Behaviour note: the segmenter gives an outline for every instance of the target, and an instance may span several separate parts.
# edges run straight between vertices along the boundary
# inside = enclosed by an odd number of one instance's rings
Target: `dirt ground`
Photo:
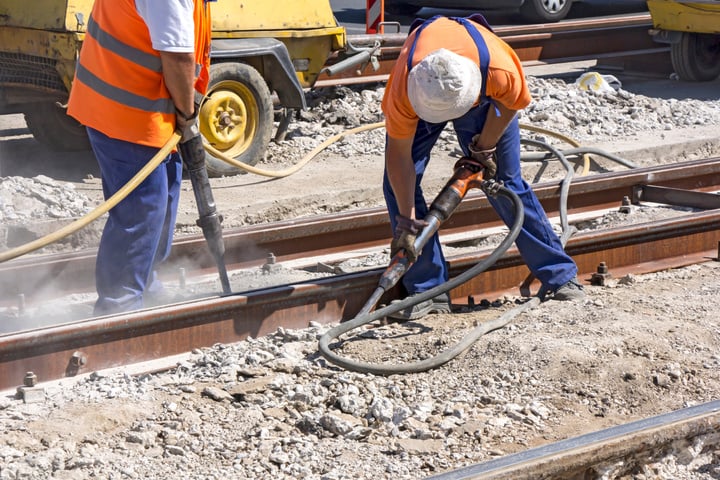
[[[517,317],[507,327],[486,334],[457,359],[427,372],[382,377],[343,371],[318,355],[317,339],[327,327],[313,326],[302,332],[279,331],[276,335],[191,352],[168,372],[136,376],[116,370],[44,385],[45,401],[25,404],[9,392],[0,398],[0,478],[119,478],[378,479],[415,479],[615,425],[720,398],[720,262],[710,261],[689,268],[613,279],[604,287],[587,286],[587,299],[576,303],[547,301]],[[213,179],[213,194],[227,227],[382,205],[381,182],[383,159],[378,147],[382,132],[358,133],[368,152],[348,155],[341,142],[290,177],[272,180],[250,175]],[[412,362],[435,355],[463,337],[478,324],[518,306],[521,297],[495,298],[472,310],[458,309],[451,315],[434,315],[417,322],[381,324],[365,329],[338,347],[343,354],[368,362]],[[662,130],[588,144],[605,149],[643,166],[719,155],[717,126],[696,125],[670,132]],[[613,464],[590,479],[720,479],[713,446],[694,445],[675,456],[641,466]],[[53,157],[27,137],[21,124],[4,124],[5,139],[0,153],[62,161],[70,154]],[[47,176],[71,182],[78,191],[99,202],[101,185],[94,167],[71,172],[49,163]],[[425,186],[428,198],[445,182],[458,155],[454,147],[442,145],[430,165]],[[195,233],[196,210],[189,183],[185,183],[179,217],[179,233]],[[266,168],[284,168],[297,162],[309,149],[277,152],[268,160]],[[593,172],[625,168],[610,161],[596,160]],[[22,175],[24,165],[3,163],[2,175]],[[528,179],[537,172],[528,166]]]
[[[443,366],[426,372],[381,377],[344,371],[318,357],[316,339],[325,329],[314,327],[305,332],[286,332],[238,344],[197,350],[165,373],[132,377],[122,371],[99,373],[85,378],[44,385],[47,401],[27,404],[5,397],[0,400],[0,422],[3,432],[0,448],[0,472],[7,478],[123,478],[372,479],[417,479],[602,429],[717,399],[720,394],[720,333],[717,322],[720,297],[720,263],[712,262],[683,269],[614,280],[603,287],[588,287],[588,299],[579,303],[547,301],[515,318],[508,326],[485,335],[464,353]],[[425,359],[449,347],[481,323],[519,306],[522,299],[507,297],[475,309],[430,316],[416,322],[380,324],[361,331],[336,351],[364,362],[397,364]],[[720,472],[712,443],[695,443],[639,466],[627,461],[606,465],[583,478],[630,480],[714,480]]]

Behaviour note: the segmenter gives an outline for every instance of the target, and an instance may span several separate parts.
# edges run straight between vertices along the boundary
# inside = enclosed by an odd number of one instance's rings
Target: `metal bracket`
[[[323,68],[320,73],[325,73],[329,76],[331,76],[359,65],[357,71],[360,72],[364,69],[367,64],[370,63],[376,72],[380,67],[379,61],[377,59],[381,45],[380,41],[377,39],[372,47],[365,49],[358,49],[348,43],[348,52],[354,53],[353,55],[333,65],[329,66]]]
[[[22,399],[24,403],[39,403],[45,401],[45,392],[44,388],[36,386],[37,382],[37,377],[33,371],[28,371],[23,379],[23,385],[18,387],[16,391],[18,398]]]
[[[641,202],[649,202],[677,206],[701,209],[715,209],[720,208],[720,195],[713,193],[654,186],[650,185],[637,185],[633,187],[633,193],[632,204],[638,204]]]

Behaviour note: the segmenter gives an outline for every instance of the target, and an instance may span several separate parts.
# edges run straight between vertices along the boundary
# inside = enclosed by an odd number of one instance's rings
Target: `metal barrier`
[[[366,33],[382,33],[380,30],[382,29],[381,25],[384,21],[384,0],[366,0]]]

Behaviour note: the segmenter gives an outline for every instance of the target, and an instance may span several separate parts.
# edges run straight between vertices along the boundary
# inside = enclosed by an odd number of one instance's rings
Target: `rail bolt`
[[[619,207],[619,212],[622,213],[626,213],[626,214],[631,212],[631,202],[629,197],[628,196],[624,196],[622,200],[622,203],[620,209]]]
[[[275,255],[270,251],[267,255],[265,264],[263,264],[262,269],[266,272],[270,272],[275,271],[281,267],[277,263],[277,259]]]
[[[87,364],[87,359],[86,355],[79,351],[75,351],[71,357],[70,362],[72,366],[77,367],[81,367]]]
[[[37,383],[37,376],[31,371],[30,371],[25,374],[23,381],[23,385],[27,387],[34,387]]]
[[[596,273],[593,273],[591,277],[591,285],[605,286],[608,279],[612,278],[612,276],[609,272],[606,262],[600,262],[596,270]]]

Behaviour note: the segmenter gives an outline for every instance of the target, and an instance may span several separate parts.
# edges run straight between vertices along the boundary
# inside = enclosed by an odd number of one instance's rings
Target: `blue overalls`
[[[144,297],[159,294],[163,288],[157,272],[158,266],[168,258],[171,250],[181,187],[183,167],[179,153],[175,152],[168,155],[150,175],[110,211],[102,235],[97,255],[95,277],[98,296],[94,309],[94,315],[110,314],[142,308]],[[101,170],[104,199],[108,199],[120,189],[158,153],[159,149],[112,138],[88,126],[87,130],[91,144]],[[205,4],[217,0],[203,0]]]
[[[143,295],[160,291],[163,287],[157,276],[157,266],[168,258],[171,249],[182,180],[182,162],[178,153],[172,153],[130,194],[110,210],[101,238],[96,261],[96,287],[98,295],[94,310],[96,316],[143,308]],[[111,138],[96,130],[87,128],[91,144],[101,170],[103,192],[105,199],[113,195],[153,158],[159,149]]]
[[[523,204],[525,215],[523,226],[515,242],[522,257],[532,273],[542,284],[543,291],[553,291],[574,278],[577,273],[576,263],[565,252],[559,237],[555,234],[544,210],[530,186],[522,177],[520,162],[520,133],[517,115],[505,131],[496,146],[497,170],[496,179],[519,196]],[[471,156],[468,148],[473,136],[482,131],[489,108],[493,105],[491,100],[485,96],[489,52],[481,35],[469,20],[488,26],[480,14],[468,18],[448,17],[465,27],[473,39],[479,51],[480,65],[483,80],[480,104],[461,117],[452,121],[457,138],[464,155]],[[425,246],[417,261],[402,278],[402,282],[409,295],[426,291],[448,280],[449,274],[437,232]],[[429,211],[421,186],[422,177],[430,159],[430,153],[447,122],[429,123],[420,119],[415,134],[412,147],[412,156],[416,173],[415,202],[416,218],[424,218]],[[505,224],[511,226],[514,219],[511,201],[501,196],[487,198]],[[393,231],[396,226],[395,217],[399,212],[396,200],[385,171],[383,189]],[[408,55],[408,72],[412,67],[412,59],[418,37],[424,28],[438,17],[433,17],[420,25]],[[416,20],[410,31],[417,26]]]

